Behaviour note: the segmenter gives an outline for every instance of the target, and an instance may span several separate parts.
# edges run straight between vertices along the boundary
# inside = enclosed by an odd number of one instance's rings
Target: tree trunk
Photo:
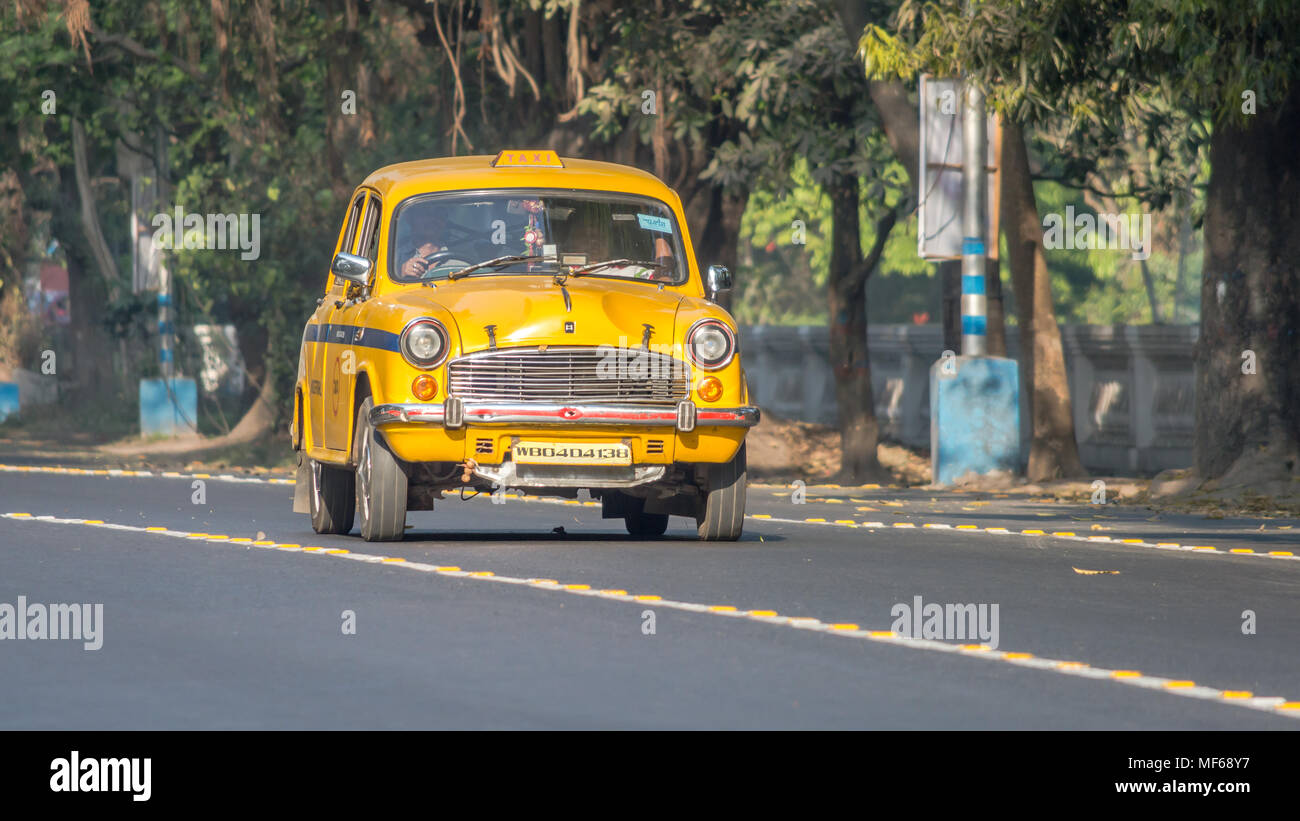
[[[1140,261],[1140,268],[1145,290],[1147,295],[1151,314],[1151,324],[1158,325],[1163,324],[1163,320],[1155,290],[1154,278],[1145,258]]]
[[[1190,248],[1191,222],[1188,212],[1189,205],[1179,197],[1178,213],[1179,217],[1177,262],[1173,302],[1171,310],[1171,322],[1177,325],[1180,313],[1179,308],[1183,302],[1186,280],[1186,261]]]
[[[1087,475],[1079,460],[1073,422],[1071,402],[1059,329],[1055,318],[1048,270],[1043,247],[1043,235],[1034,194],[1024,134],[1018,124],[1004,119],[1001,164],[1003,177],[1000,220],[1007,239],[1009,263],[1019,316],[1021,365],[1024,370],[1023,384],[1028,386],[1032,428],[1032,439],[1026,476],[1032,481]]]
[[[856,483],[881,478],[885,473],[878,460],[879,427],[875,416],[867,337],[866,284],[894,221],[892,211],[878,226],[875,248],[867,261],[862,261],[859,219],[859,180],[852,176],[836,174],[826,187],[832,205],[831,252],[827,287],[829,315],[830,358],[835,381],[842,456],[840,476],[845,480]]]
[[[54,347],[61,400],[101,400],[106,396],[113,396],[112,372],[107,357],[112,348],[111,339],[101,320],[103,306],[108,300],[107,281],[96,265],[81,218],[81,192],[75,167],[58,166],[58,197],[52,209],[52,234],[63,245],[68,267],[70,321],[63,345]]]
[[[986,258],[985,286],[986,290],[987,324],[986,348],[988,356],[1007,357],[1005,330],[1005,314],[1001,278],[1001,259]],[[996,237],[991,237],[990,241],[996,244]]]
[[[1300,230],[1300,156],[1295,149],[1295,135],[1300,128],[1300,88],[1293,88],[1276,115],[1261,114],[1245,127],[1216,125],[1211,144],[1211,176],[1207,191],[1200,330],[1196,360],[1195,466],[1207,478],[1250,472],[1255,478],[1271,472],[1279,477],[1300,475],[1300,374],[1294,365],[1300,350]]]
[[[110,298],[115,298],[120,285],[120,277],[115,260],[104,238],[90,182],[89,153],[85,131],[79,120],[73,118],[72,126],[75,178],[79,197],[83,231],[87,246],[106,285]]]
[[[251,405],[229,433],[221,438],[226,444],[237,444],[255,441],[272,432],[277,419],[278,411],[286,410],[278,407],[279,393],[274,375],[268,372],[262,374],[257,396]]]

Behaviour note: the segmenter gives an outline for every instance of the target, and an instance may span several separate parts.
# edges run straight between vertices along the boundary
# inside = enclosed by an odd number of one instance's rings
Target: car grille
[[[544,349],[520,348],[476,353],[453,360],[449,365],[449,394],[465,401],[532,401],[554,403],[614,403],[653,407],[672,407],[687,396],[689,369],[683,361],[664,355],[641,350],[601,346]]]

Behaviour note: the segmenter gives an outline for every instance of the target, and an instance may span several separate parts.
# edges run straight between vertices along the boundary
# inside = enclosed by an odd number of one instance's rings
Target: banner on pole
[[[921,75],[919,109],[920,113],[918,195],[918,255],[927,260],[953,260],[962,258],[964,234],[962,229],[963,93],[961,81]],[[988,208],[987,255],[995,260],[998,256],[998,159],[1000,155],[1001,133],[997,117],[990,112],[988,116]]]

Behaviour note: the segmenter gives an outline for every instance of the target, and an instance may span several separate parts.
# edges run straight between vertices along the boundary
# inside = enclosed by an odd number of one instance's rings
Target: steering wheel
[[[457,257],[455,251],[448,250],[436,251],[420,258],[428,265],[419,279],[431,279],[434,271],[440,267],[455,268],[468,267],[471,263]]]
[[[431,253],[422,257],[422,260],[426,263],[429,268],[435,267],[440,263],[452,256],[453,252],[449,250],[444,250]]]

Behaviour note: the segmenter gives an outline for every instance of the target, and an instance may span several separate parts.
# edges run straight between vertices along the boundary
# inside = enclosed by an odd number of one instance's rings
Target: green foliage
[[[124,177],[114,177],[119,142],[158,160],[163,192],[156,211],[259,215],[261,247],[257,259],[244,260],[238,251],[176,250],[166,252],[164,261],[172,276],[176,325],[235,321],[252,367],[265,367],[285,395],[294,370],[300,330],[321,293],[347,195],[373,168],[414,157],[452,153],[440,115],[451,71],[440,49],[423,50],[417,34],[428,22],[397,3],[360,4],[361,19],[350,27],[345,17],[302,1],[278,4],[272,17],[262,21],[252,3],[196,4],[182,0],[155,0],[142,4],[100,4],[90,11],[95,30],[88,35],[89,55],[71,43],[60,3],[9,5],[0,10],[0,169],[17,170],[30,212],[53,214],[52,231],[92,278],[101,276],[86,246],[72,174],[72,119],[84,124],[99,221],[121,276],[106,284],[109,300],[100,320],[115,336],[140,335],[151,312],[150,298],[130,295],[129,189]],[[488,117],[513,116],[507,100],[483,86],[470,102]],[[472,27],[462,40],[463,72],[479,60],[479,34]],[[346,88],[358,92],[357,116],[340,113],[340,92]],[[57,93],[57,114],[41,113],[42,91]]]
[[[1140,0],[993,0],[969,5],[963,0],[904,0],[895,14],[895,32],[868,26],[858,46],[869,76],[913,79],[921,70],[945,77],[969,76],[984,89],[994,109],[1022,124],[1035,125],[1058,137],[1058,169],[1068,181],[1081,181],[1093,168],[1119,165],[1112,190],[1138,196],[1149,206],[1161,209],[1196,182],[1212,126],[1244,125],[1252,116],[1242,95],[1252,93],[1260,116],[1268,116],[1270,103],[1278,103],[1300,76],[1300,7],[1291,0]],[[1133,163],[1134,146],[1143,155]]]
[[[752,192],[742,224],[742,262],[733,312],[743,323],[788,325],[821,324],[826,321],[825,289],[830,261],[831,209],[829,199],[812,177],[807,160],[794,160],[785,192],[764,188]],[[868,317],[871,322],[911,322],[915,313],[937,314],[937,292],[931,282],[934,267],[917,256],[916,218],[914,213],[894,228],[887,241],[878,272],[869,280]],[[873,214],[877,213],[882,203],[872,202],[864,191],[860,211],[860,228],[864,252],[876,242]],[[796,220],[803,222],[805,243],[796,243]],[[884,204],[895,208],[903,193],[897,188],[890,190],[894,200]],[[902,176],[902,168],[895,163],[887,175]]]

